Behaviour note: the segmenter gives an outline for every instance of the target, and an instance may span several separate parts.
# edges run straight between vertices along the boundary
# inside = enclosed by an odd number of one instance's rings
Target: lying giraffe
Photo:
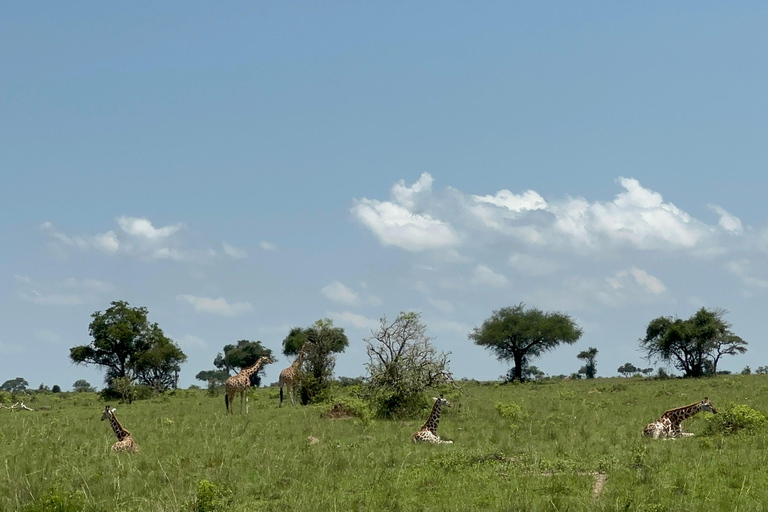
[[[133,453],[137,453],[139,450],[138,446],[133,439],[130,432],[123,428],[117,419],[114,413],[116,409],[106,405],[101,418],[102,421],[108,419],[118,440],[115,444],[111,447],[112,451],[127,451]]]
[[[283,401],[283,387],[287,388],[288,393],[294,406],[296,402],[295,398],[298,388],[298,378],[300,370],[306,356],[306,349],[308,344],[312,342],[305,342],[302,346],[295,361],[289,367],[282,370],[279,376],[280,399],[279,406],[281,408]]]
[[[226,389],[225,400],[225,404],[228,412],[234,414],[234,405],[233,403],[236,393],[240,392],[241,402],[241,414],[242,412],[244,398],[246,403],[245,408],[247,415],[248,411],[248,398],[246,394],[251,385],[251,377],[259,371],[263,365],[272,363],[273,361],[269,356],[262,356],[252,365],[241,370],[238,374],[227,379],[225,385]]]
[[[450,404],[441,394],[439,398],[434,398],[435,402],[430,415],[425,423],[418,432],[414,433],[411,440],[416,443],[421,442],[426,442],[438,444],[452,444],[454,441],[446,440],[442,440],[436,433],[440,418],[441,411],[443,406],[447,406],[450,407]]]
[[[703,401],[694,403],[686,406],[668,410],[656,421],[647,425],[644,429],[642,435],[648,437],[653,437],[654,439],[665,438],[692,437],[694,433],[683,433],[681,425],[684,420],[696,414],[701,411],[708,411],[712,413],[717,413],[717,411],[711,404],[707,397]]]

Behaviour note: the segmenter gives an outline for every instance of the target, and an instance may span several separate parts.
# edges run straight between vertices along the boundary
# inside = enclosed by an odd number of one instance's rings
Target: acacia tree
[[[642,350],[646,351],[646,359],[650,361],[661,361],[673,364],[677,369],[683,371],[685,377],[697,377],[711,373],[717,373],[717,365],[722,355],[734,355],[746,352],[746,341],[732,333],[730,329],[731,325],[722,318],[728,311],[721,309],[711,309],[702,308],[686,320],[669,317],[661,317],[651,320],[646,329],[646,336],[639,341]]]
[[[199,372],[196,377],[197,379],[209,382],[209,386],[225,382],[227,378],[233,374],[239,373],[242,369],[254,364],[262,357],[268,357],[272,358],[272,350],[265,347],[261,341],[251,341],[243,339],[236,342],[236,344],[228,344],[223,347],[223,353],[219,353],[214,360],[214,365],[218,370],[205,371]],[[261,379],[264,374],[265,368],[263,367],[256,373],[251,376],[251,386],[258,387],[261,383]]]
[[[22,393],[26,391],[29,385],[28,381],[21,377],[16,377],[18,378],[6,380],[0,387],[0,391],[5,391],[13,393]]]
[[[521,303],[516,306],[502,308],[494,312],[480,327],[477,327],[467,336],[477,344],[493,351],[499,360],[514,362],[513,379],[524,381],[523,370],[529,360],[557,347],[561,344],[572,344],[579,340],[582,334],[582,330],[569,315],[558,312],[544,312],[536,308],[525,309],[525,304]]]
[[[289,334],[283,341],[283,353],[287,356],[295,356],[308,341],[305,350],[305,359],[299,374],[301,399],[303,404],[321,401],[324,397],[324,393],[332,382],[336,359],[335,355],[344,351],[349,344],[348,339],[342,327],[335,327],[331,319],[326,318],[317,320],[312,326],[305,328],[296,327],[290,330]]]
[[[126,301],[114,301],[105,312],[97,311],[91,315],[93,319],[89,326],[89,333],[93,339],[90,344],[71,347],[70,358],[73,363],[87,365],[92,364],[106,368],[105,383],[110,386],[114,378],[129,378],[154,387],[161,392],[170,387],[175,387],[180,364],[186,360],[186,356],[173,341],[165,336],[157,323],[150,324],[147,318],[148,310],[144,307],[130,307]]]
[[[95,392],[96,390],[89,382],[84,379],[79,379],[73,383],[73,390],[77,392]]]
[[[588,350],[580,352],[577,356],[578,359],[585,361],[585,365],[580,368],[579,371],[580,374],[584,374],[587,379],[591,379],[595,378],[596,374],[596,357],[598,350],[593,347],[589,347]]]
[[[366,365],[368,376],[366,387],[368,397],[373,401],[378,414],[385,417],[403,416],[421,409],[423,402],[423,392],[428,388],[452,382],[452,376],[448,368],[448,353],[438,353],[432,343],[432,339],[426,335],[426,325],[421,322],[419,313],[411,312],[401,312],[391,324],[384,315],[380,320],[380,327],[364,340],[369,361]]]

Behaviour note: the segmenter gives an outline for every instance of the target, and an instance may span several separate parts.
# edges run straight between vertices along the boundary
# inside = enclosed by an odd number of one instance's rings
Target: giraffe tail
[[[227,394],[225,394],[225,403],[227,411],[228,413],[229,409],[229,395]]]
[[[279,395],[280,401],[279,406],[281,406],[283,401],[283,387],[280,387],[280,390]]]

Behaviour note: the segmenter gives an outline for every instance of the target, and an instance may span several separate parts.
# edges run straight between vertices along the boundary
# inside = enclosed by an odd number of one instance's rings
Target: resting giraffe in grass
[[[668,410],[656,421],[647,425],[643,431],[643,436],[657,438],[666,438],[693,437],[694,433],[683,433],[681,425],[684,420],[696,414],[701,411],[706,411],[717,414],[717,410],[712,405],[707,397],[702,401],[685,406]]]
[[[454,441],[446,440],[442,440],[436,433],[436,432],[440,419],[441,410],[444,405],[450,407],[450,404],[441,394],[439,398],[434,398],[435,402],[429,417],[425,423],[418,432],[414,433],[412,437],[412,442],[425,442],[439,444],[452,444]]]
[[[100,420],[108,419],[118,440],[115,444],[111,447],[112,451],[127,451],[133,453],[137,453],[139,450],[138,446],[133,439],[130,432],[123,428],[117,419],[114,413],[116,409],[106,405],[105,409]]]
[[[280,390],[279,395],[280,400],[279,407],[281,407],[283,402],[283,387],[287,388],[288,393],[291,399],[293,405],[295,405],[295,396],[298,389],[299,382],[298,379],[300,370],[306,356],[306,349],[308,344],[312,342],[305,342],[302,346],[295,361],[287,368],[281,371],[278,382]]]
[[[238,374],[227,379],[225,385],[226,390],[225,399],[225,403],[228,412],[234,414],[234,400],[236,393],[240,392],[241,402],[241,414],[242,412],[244,398],[246,403],[245,408],[246,415],[248,412],[248,398],[246,394],[251,386],[251,377],[259,371],[263,365],[272,363],[273,361],[269,356],[262,356],[252,365],[241,370]]]

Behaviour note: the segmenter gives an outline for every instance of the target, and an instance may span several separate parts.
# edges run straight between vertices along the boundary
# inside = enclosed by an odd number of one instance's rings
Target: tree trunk
[[[525,353],[519,352],[514,352],[514,360],[515,364],[514,371],[514,379],[522,383],[523,379],[522,373],[524,357],[525,357]]]

